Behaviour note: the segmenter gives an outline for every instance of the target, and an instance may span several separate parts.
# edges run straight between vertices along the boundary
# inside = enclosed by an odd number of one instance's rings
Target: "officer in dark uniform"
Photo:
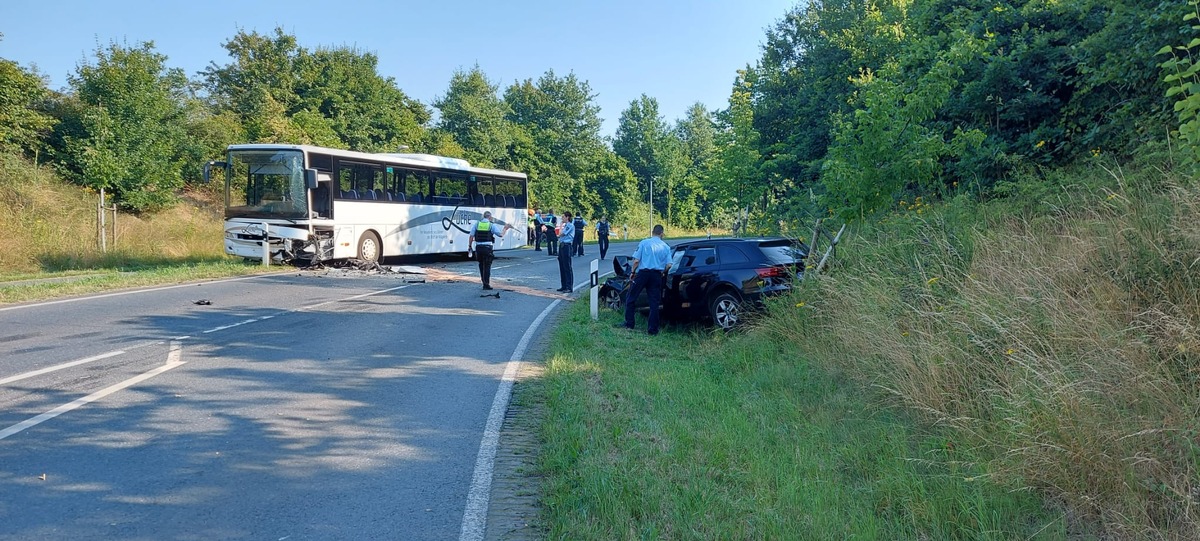
[[[587,225],[586,221],[578,211],[576,211],[573,222],[575,234],[572,246],[572,255],[577,257],[584,255],[583,250],[583,238],[585,229]]]
[[[533,217],[533,225],[534,229],[531,238],[535,243],[535,251],[541,251],[541,246],[545,236],[543,224],[543,216],[539,208],[535,207]]]
[[[490,272],[494,257],[493,245],[495,238],[502,238],[504,233],[513,228],[509,223],[502,228],[491,221],[493,214],[489,211],[484,211],[482,219],[477,222],[474,227],[469,230],[471,232],[468,242],[468,252],[475,251],[479,266],[483,290],[492,290],[490,283]]]
[[[545,237],[548,255],[557,257],[558,251],[560,249],[557,230],[558,218],[554,214],[553,209],[549,209],[547,214],[543,218]]]

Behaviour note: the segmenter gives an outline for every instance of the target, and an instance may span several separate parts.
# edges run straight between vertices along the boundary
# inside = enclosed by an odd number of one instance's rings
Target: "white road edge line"
[[[511,397],[513,385],[523,357],[533,335],[547,315],[563,301],[555,300],[531,323],[519,342],[506,367],[499,387],[496,393],[487,422],[475,466],[463,519],[460,541],[478,541],[484,538],[491,485],[494,471],[494,464],[502,423]]]
[[[0,386],[9,383],[71,367],[119,355],[124,354],[125,350],[118,350],[53,366],[0,379]]]
[[[55,408],[51,410],[0,431],[0,440],[16,434],[65,413],[129,387],[187,363],[180,360],[181,354],[181,347],[179,342],[172,340],[166,364],[157,368]]]

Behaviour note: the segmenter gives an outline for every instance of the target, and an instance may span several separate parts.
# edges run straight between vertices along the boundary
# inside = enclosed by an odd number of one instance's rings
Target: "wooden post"
[[[842,225],[837,234],[833,238],[830,245],[814,270],[814,274],[819,273],[823,268],[835,249],[846,226]]]
[[[102,186],[100,190],[99,201],[97,210],[98,220],[98,233],[99,245],[102,253],[106,253],[107,249],[106,236],[105,213],[106,209],[105,200],[105,191]]]

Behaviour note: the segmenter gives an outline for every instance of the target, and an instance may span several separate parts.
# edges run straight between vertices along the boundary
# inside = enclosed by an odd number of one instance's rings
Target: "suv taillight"
[[[760,278],[784,278],[788,277],[788,274],[784,268],[780,267],[768,267],[766,268],[755,269],[757,274]]]

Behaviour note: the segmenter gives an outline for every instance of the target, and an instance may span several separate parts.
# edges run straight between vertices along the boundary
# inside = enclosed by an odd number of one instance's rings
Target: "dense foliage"
[[[612,139],[600,135],[600,112],[589,83],[572,72],[563,77],[551,70],[500,89],[479,66],[454,74],[445,93],[428,106],[404,94],[401,80],[379,74],[377,56],[347,46],[308,48],[281,28],[269,34],[240,31],[223,44],[230,56],[188,79],[149,44],[100,46],[77,70],[65,95],[50,92],[39,75],[0,58],[0,144],[33,156],[46,155],[81,185],[111,189],[126,207],[145,212],[171,203],[173,191],[198,177],[201,164],[234,141],[307,143],[367,151],[411,150],[463,157],[479,164],[530,173],[535,204],[613,216],[644,208],[680,227],[748,227],[759,232],[775,232],[781,220],[803,222],[832,214],[861,221],[921,196],[927,201],[962,191],[984,198],[1006,195],[1014,173],[1064,165],[1094,154],[1129,157],[1147,143],[1175,134],[1194,147],[1197,140],[1194,46],[1195,5],[1166,0],[1067,0],[816,0],[796,4],[766,32],[761,57],[734,75],[728,104],[715,112],[698,103],[673,122],[661,116],[656,98],[644,94],[619,113],[619,125]]]
[[[1149,141],[1163,138],[1173,126],[1154,53],[1162,46],[1180,41],[1185,6],[1171,1],[1141,0],[1117,3],[1095,0],[1048,2],[1041,0],[820,0],[797,6],[769,32],[762,60],[744,79],[750,86],[760,161],[756,182],[774,187],[770,197],[787,210],[800,206],[808,189],[818,191],[826,208],[852,219],[895,209],[900,202],[919,196],[936,197],[961,186],[985,195],[1019,168],[1064,165],[1092,153],[1128,156]]]

